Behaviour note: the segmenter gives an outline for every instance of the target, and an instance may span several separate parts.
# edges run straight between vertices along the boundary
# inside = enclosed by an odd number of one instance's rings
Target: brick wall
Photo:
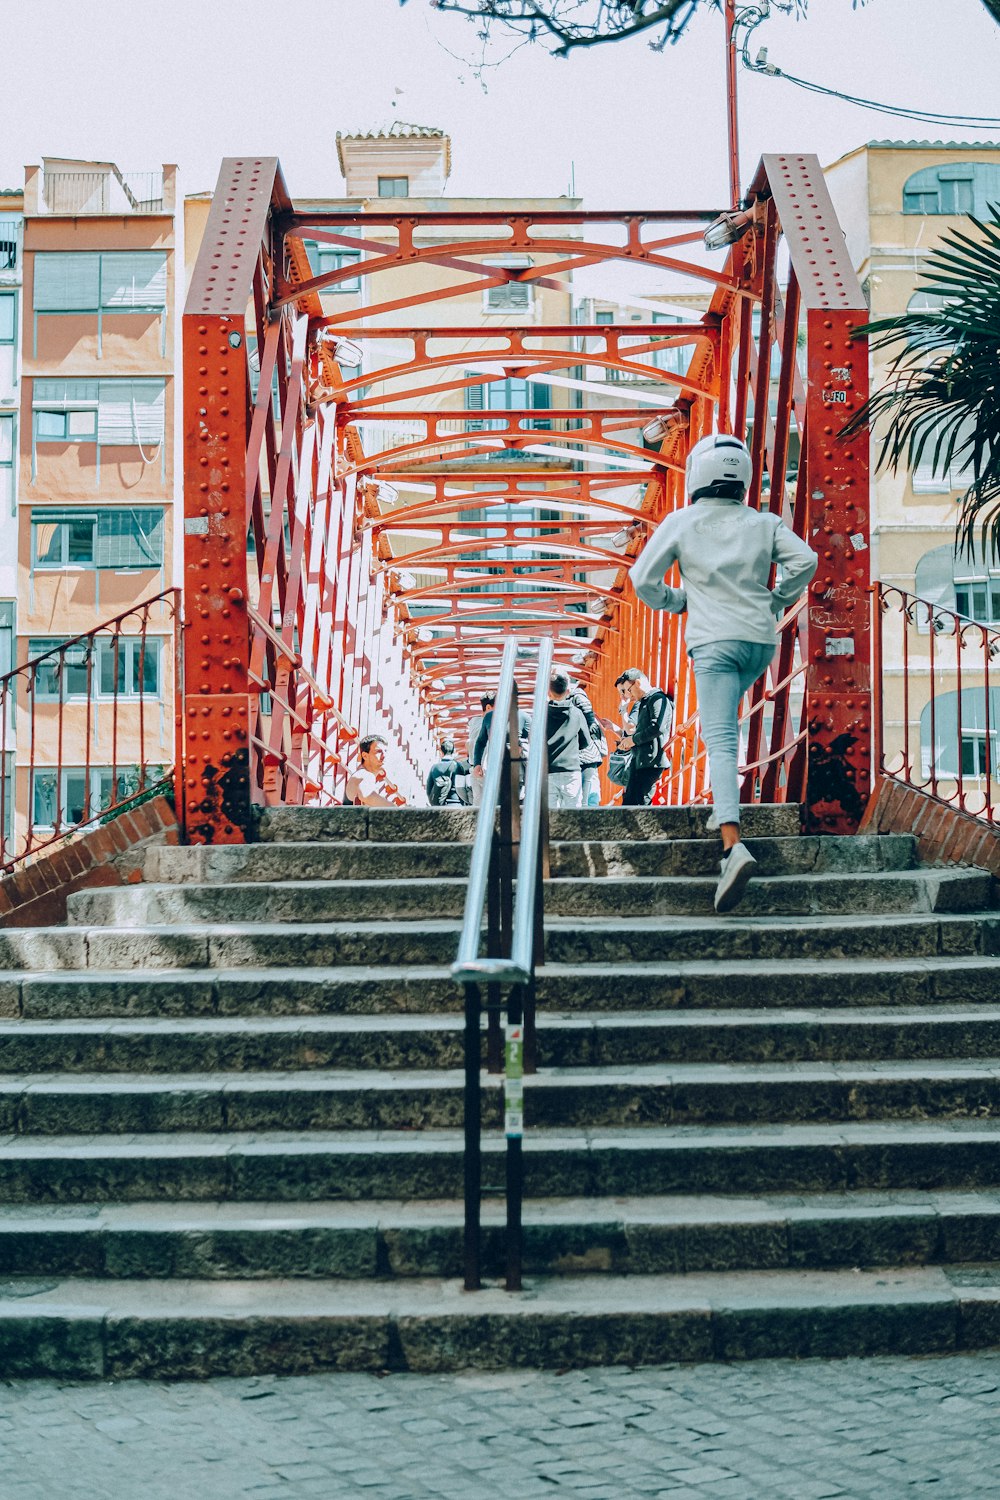
[[[0,927],[61,925],[66,919],[66,898],[70,893],[87,888],[128,884],[141,880],[144,851],[150,846],[179,843],[178,827],[173,807],[165,796],[158,796],[60,843],[9,875],[0,878]]]
[[[921,860],[927,864],[964,865],[986,870],[1000,879],[1000,831],[985,824],[982,820],[948,806],[921,792],[888,779],[882,779],[876,786],[858,832],[881,833],[911,833],[915,835]]]

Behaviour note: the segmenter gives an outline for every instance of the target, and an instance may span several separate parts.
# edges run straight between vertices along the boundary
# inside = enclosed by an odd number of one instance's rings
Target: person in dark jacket
[[[641,668],[633,667],[623,672],[616,681],[616,687],[625,690],[625,696],[638,706],[633,733],[619,740],[619,748],[632,751],[632,767],[622,800],[622,806],[649,805],[656,785],[669,762],[666,746],[671,734],[673,721],[673,704],[670,695],[662,689],[654,688]]]
[[[568,808],[579,809],[582,805],[583,789],[581,756],[593,743],[587,722],[579,707],[570,700],[571,683],[568,674],[556,669],[550,677],[547,723],[549,808],[554,809]]]
[[[471,757],[472,776],[480,780],[484,776],[487,751],[494,713],[495,695],[483,696],[484,713]],[[527,754],[527,748],[531,724],[531,716],[523,710],[518,710],[518,736],[521,759],[520,764],[520,777],[522,788]]]
[[[428,800],[431,806],[463,806],[467,804],[463,792],[469,764],[458,759],[454,740],[447,738],[441,741],[440,750],[441,757],[430,769],[426,782]]]

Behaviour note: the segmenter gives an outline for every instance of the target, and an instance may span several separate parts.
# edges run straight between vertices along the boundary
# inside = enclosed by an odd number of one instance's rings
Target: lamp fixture
[[[705,248],[709,250],[720,249],[737,242],[754,227],[756,221],[753,211],[734,209],[722,214],[708,226],[703,235]]]
[[[658,415],[645,425],[641,429],[644,442],[651,445],[662,441],[673,428],[680,426],[687,426],[686,419],[681,411],[675,410]]]
[[[351,368],[357,368],[362,364],[363,352],[360,345],[339,335],[332,329],[323,329],[319,336],[321,343],[327,346],[338,363]]]

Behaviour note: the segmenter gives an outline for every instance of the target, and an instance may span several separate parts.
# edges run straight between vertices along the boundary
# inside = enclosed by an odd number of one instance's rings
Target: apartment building
[[[9,569],[19,664],[38,657],[70,638],[81,637],[75,646],[22,678],[18,694],[15,757],[16,832],[31,826],[36,837],[83,820],[134,788],[141,767],[169,767],[173,761],[173,611],[166,602],[145,613],[134,608],[175,584],[173,507],[175,498],[176,168],[132,174],[109,162],[47,159],[26,169],[19,233],[14,236],[17,283],[9,292],[0,269],[0,295],[15,299],[21,362],[14,410],[8,414],[1,384],[13,367],[0,356],[0,424],[14,422],[13,478],[6,481],[16,514],[0,568]],[[117,634],[97,628],[123,615]],[[0,266],[6,230],[0,226]],[[0,466],[8,447],[0,438]]]
[[[966,215],[989,219],[1000,198],[1000,144],[916,141],[871,141],[844,156],[827,168],[826,176],[854,264],[869,295],[872,319],[934,304],[920,285],[920,272],[946,232],[967,227]],[[883,678],[888,751],[906,756],[920,775],[956,778],[960,770],[967,787],[982,790],[989,772],[997,779],[1000,690],[992,686],[989,699],[975,673],[977,649],[981,660],[981,633],[969,632],[966,649],[957,652],[953,624],[942,616],[933,627],[925,609],[908,632],[907,672],[902,659],[903,631],[893,627],[893,613],[886,614],[887,648]],[[972,476],[955,468],[946,473],[935,467],[930,449],[913,472],[874,471],[879,438],[873,437],[872,519],[873,577],[982,625],[1000,629],[1000,558],[977,547],[970,553],[955,553],[958,502]],[[884,357],[876,355],[872,368],[873,387],[885,380]]]

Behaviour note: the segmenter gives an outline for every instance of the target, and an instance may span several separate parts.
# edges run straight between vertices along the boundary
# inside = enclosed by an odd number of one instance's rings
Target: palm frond
[[[969,217],[976,234],[960,229],[950,230],[929,257],[918,289],[942,300],[940,307],[924,308],[873,321],[855,332],[886,358],[886,379],[842,431],[847,437],[870,425],[880,431],[877,466],[914,469],[926,459],[941,473],[958,464],[974,478],[961,498],[956,537],[965,546],[979,533],[984,549],[1000,553],[1000,205],[990,205],[991,222]]]

